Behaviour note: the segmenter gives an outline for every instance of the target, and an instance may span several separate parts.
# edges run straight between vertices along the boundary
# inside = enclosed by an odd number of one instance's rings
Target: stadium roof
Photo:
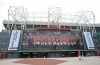
[[[5,20],[4,19],[3,24],[13,24],[11,23],[18,25],[22,24],[31,25],[48,25],[48,22],[35,21],[25,21],[27,22],[21,21],[15,21]],[[60,24],[62,26],[78,26],[83,25],[85,24],[72,23],[61,22],[59,23],[55,22],[54,24],[53,22],[53,25],[57,25]],[[100,24],[97,23],[93,25],[96,27],[100,27]],[[87,25],[92,26],[92,24],[91,24],[87,24],[84,26],[89,26]],[[49,22],[49,25],[52,25],[52,22]]]

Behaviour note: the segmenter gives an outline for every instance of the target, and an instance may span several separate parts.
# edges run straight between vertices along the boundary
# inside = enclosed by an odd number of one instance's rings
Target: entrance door
[[[39,58],[39,53],[32,53],[34,52],[30,53],[30,58]]]
[[[26,52],[22,52],[24,53],[21,53],[20,57],[21,55],[21,58],[30,58],[30,53]]]
[[[41,58],[48,57],[48,54],[46,53],[38,53],[40,52],[36,53],[32,52],[31,54],[30,52],[30,58]]]
[[[73,57],[77,57],[77,52],[73,51],[72,51],[68,53],[71,55],[69,56]]]

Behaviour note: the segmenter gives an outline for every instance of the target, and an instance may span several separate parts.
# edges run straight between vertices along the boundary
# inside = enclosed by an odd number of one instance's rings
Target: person
[[[79,61],[83,60],[83,57],[82,58],[81,54],[80,50],[78,53]],[[83,56],[83,52],[82,54]]]
[[[98,56],[100,56],[100,50],[98,50],[97,53]]]

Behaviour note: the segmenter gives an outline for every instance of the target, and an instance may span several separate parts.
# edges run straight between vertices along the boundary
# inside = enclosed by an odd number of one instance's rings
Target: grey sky
[[[10,6],[23,6],[27,8],[29,12],[47,12],[48,11],[48,7],[50,6],[61,7],[62,9],[62,13],[67,14],[74,14],[75,12],[84,10],[89,11],[93,11],[95,13],[96,19],[96,23],[99,23],[100,19],[99,16],[100,18],[100,7],[99,9],[100,5],[100,0],[0,0],[0,31],[2,28],[2,21],[5,19],[7,19],[7,10],[9,7]]]

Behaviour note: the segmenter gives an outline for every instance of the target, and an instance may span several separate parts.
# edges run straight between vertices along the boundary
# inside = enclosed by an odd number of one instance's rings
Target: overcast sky
[[[98,23],[100,22],[100,0],[0,0],[0,31],[2,28],[2,23],[4,19],[7,19],[7,10],[9,7],[10,6],[23,6],[27,8],[29,12],[47,12],[48,11],[48,7],[52,6],[57,7],[61,7],[62,11],[62,13],[67,14],[74,14],[75,12],[84,10],[87,11],[93,11],[95,14],[96,17],[95,20],[96,18],[95,22]]]

